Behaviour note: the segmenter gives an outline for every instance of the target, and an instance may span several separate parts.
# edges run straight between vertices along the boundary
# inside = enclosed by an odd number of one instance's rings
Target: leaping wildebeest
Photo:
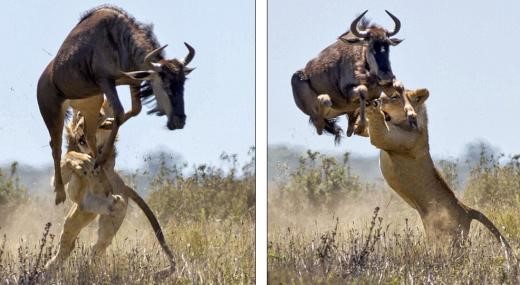
[[[167,127],[171,130],[184,128],[186,117],[184,110],[184,83],[187,75],[193,70],[187,66],[196,53],[190,45],[185,44],[189,52],[184,59],[165,59],[163,51],[166,45],[161,47],[152,30],[152,26],[140,23],[120,8],[104,5],[86,12],[64,41],[56,56],[48,65],[39,79],[37,90],[38,105],[51,137],[50,144],[54,161],[56,204],[62,203],[66,199],[60,168],[62,137],[65,113],[69,105],[80,111],[85,119],[86,141],[96,159],[96,167],[104,163],[112,149],[116,135],[120,126],[131,117],[136,116],[141,110],[141,100],[154,94],[156,105],[149,113],[168,116]],[[95,135],[100,109],[103,102],[103,93],[107,97],[115,116],[113,127],[107,145],[99,154],[96,148]],[[132,99],[132,109],[125,113],[116,90],[116,85],[129,85]]]
[[[310,116],[310,120],[316,128],[317,133],[321,135],[324,131],[335,135],[335,141],[339,143],[341,128],[335,123],[335,118],[346,113],[348,120],[347,137],[353,134],[366,135],[365,128],[366,124],[365,111],[366,100],[377,99],[383,90],[389,94],[396,91],[402,94],[404,89],[401,82],[396,79],[392,71],[389,56],[389,47],[397,45],[403,40],[392,37],[399,32],[401,25],[399,19],[388,11],[385,12],[393,19],[395,26],[394,31],[389,31],[375,24],[371,24],[364,16],[368,10],[356,18],[350,25],[350,30],[340,36],[338,40],[324,49],[317,57],[309,61],[305,67],[293,74],[291,82],[295,103],[304,113]],[[405,108],[410,124],[415,125],[416,114],[406,96],[401,96],[405,101]]]

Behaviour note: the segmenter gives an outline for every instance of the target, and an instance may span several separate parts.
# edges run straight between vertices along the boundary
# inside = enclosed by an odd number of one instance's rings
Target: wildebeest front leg
[[[114,80],[103,80],[99,82],[100,88],[106,96],[109,102],[114,114],[114,123],[109,137],[103,148],[102,152],[96,158],[95,164],[95,168],[96,168],[104,163],[113,149],[114,144],[116,136],[118,132],[119,127],[124,121],[124,109],[118,97],[118,96]]]
[[[123,123],[125,122],[132,117],[138,115],[141,111],[142,108],[141,99],[139,96],[140,86],[138,85],[136,86],[130,86],[131,98],[132,105],[131,110],[127,112],[124,114]]]
[[[404,86],[401,81],[397,80],[393,80],[393,88],[400,93],[400,94],[404,101],[404,109],[406,113],[409,125],[413,127],[417,127],[417,115],[413,107],[410,102],[409,98],[404,91]]]
[[[358,98],[359,100],[359,117],[356,122],[353,129],[353,132],[358,135],[361,135],[365,133],[366,123],[365,109],[366,103],[366,99],[368,92],[368,88],[364,85],[359,85],[353,88],[354,95],[354,98]],[[347,132],[347,136],[351,136],[352,134],[352,130],[348,134],[349,129]]]

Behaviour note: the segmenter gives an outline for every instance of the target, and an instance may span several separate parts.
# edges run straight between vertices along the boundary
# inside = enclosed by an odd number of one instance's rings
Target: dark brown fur
[[[367,38],[359,38],[349,31],[340,36],[339,40],[325,48],[317,57],[309,61],[303,69],[296,72],[293,76],[291,82],[295,103],[303,112],[309,116],[318,133],[333,131],[337,143],[339,141],[341,129],[335,124],[332,128],[330,119],[347,114],[348,122],[347,137],[354,133],[361,135],[365,133],[365,121],[364,110],[366,101],[378,98],[382,90],[391,93],[393,92],[403,92],[402,84],[394,79],[388,59],[388,54],[381,56],[382,60],[375,61],[367,58],[372,54],[371,49],[376,45],[396,45],[402,40],[390,39],[388,35],[393,34],[379,26],[358,18],[351,24],[361,23],[359,29],[368,33]],[[327,95],[331,99],[324,113],[322,104],[317,98],[321,95]],[[400,25],[396,23],[396,31]]]
[[[61,137],[65,112],[68,100],[84,99],[75,103],[74,108],[81,111],[85,118],[85,127],[86,139],[93,155],[96,156],[96,165],[103,164],[113,146],[119,127],[128,119],[141,113],[141,98],[151,95],[151,88],[156,97],[163,96],[162,105],[157,100],[157,105],[152,112],[168,116],[168,128],[172,130],[183,128],[185,120],[183,95],[185,76],[192,70],[186,67],[195,54],[194,49],[185,43],[189,53],[183,61],[175,60],[166,60],[150,25],[141,24],[121,9],[111,6],[100,6],[87,12],[65,39],[56,56],[44,70],[38,82],[37,96],[39,108],[51,137],[50,143],[54,160],[56,205],[66,200],[59,164],[61,157]],[[95,142],[96,120],[103,101],[103,93],[106,96],[114,112],[114,125],[110,138],[104,151],[98,155]],[[125,113],[116,90],[116,85],[129,85],[132,98],[132,109]],[[140,85],[144,81],[144,88]]]

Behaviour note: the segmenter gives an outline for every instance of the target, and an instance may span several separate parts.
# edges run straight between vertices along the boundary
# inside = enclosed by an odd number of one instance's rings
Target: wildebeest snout
[[[379,74],[377,74],[378,79],[378,83],[381,85],[387,85],[392,83],[395,78],[395,77],[392,71],[389,71],[385,72],[379,72]]]
[[[167,126],[167,128],[170,130],[181,129],[184,127],[186,119],[186,117],[185,115],[181,115],[179,116],[175,115],[168,121]]]

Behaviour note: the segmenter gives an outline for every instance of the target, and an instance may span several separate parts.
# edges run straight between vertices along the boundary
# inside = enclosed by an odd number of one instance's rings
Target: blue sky
[[[196,50],[196,55],[190,66],[197,68],[190,75],[185,87],[185,106],[188,122],[183,130],[169,131],[165,128],[166,118],[146,115],[146,106],[141,114],[123,125],[119,134],[117,167],[122,168],[134,168],[139,166],[147,152],[158,150],[179,153],[189,163],[208,163],[218,164],[218,156],[222,151],[239,154],[241,160],[246,160],[248,148],[254,144],[254,81],[254,1],[233,0],[229,1],[111,1],[110,3],[121,7],[142,22],[154,24],[154,31],[160,43],[169,45],[166,51],[167,57],[183,58],[188,53],[182,42],[189,42]],[[0,25],[2,29],[2,42],[0,52],[3,56],[3,63],[0,72],[0,88],[2,99],[2,108],[0,112],[0,165],[14,160],[38,166],[52,163],[51,152],[48,144],[49,136],[39,112],[36,99],[36,85],[41,72],[56,53],[69,31],[75,26],[84,11],[104,3],[104,1],[3,1],[0,13]],[[118,87],[119,96],[126,108],[131,105],[127,86]]]
[[[514,1],[355,1],[333,0],[322,1],[301,0],[269,1],[268,14],[268,100],[269,144],[284,143],[302,145],[310,149],[346,151],[368,155],[379,153],[366,138],[358,137],[345,138],[340,146],[334,146],[332,136],[318,136],[308,122],[308,118],[294,104],[290,83],[291,74],[303,66],[347,29],[357,14],[369,9],[367,16],[390,30],[393,26],[392,20],[384,13],[385,8],[401,19],[402,29],[396,37],[405,39],[399,46],[392,47],[390,56],[394,73],[409,88],[427,87],[431,92],[428,100],[430,143],[432,154],[439,156],[456,156],[462,153],[466,144],[482,138],[506,154],[520,153],[518,127],[518,109],[520,105],[520,58],[519,53],[520,41],[517,35],[520,31],[519,3]],[[339,122],[346,130],[346,120]]]

